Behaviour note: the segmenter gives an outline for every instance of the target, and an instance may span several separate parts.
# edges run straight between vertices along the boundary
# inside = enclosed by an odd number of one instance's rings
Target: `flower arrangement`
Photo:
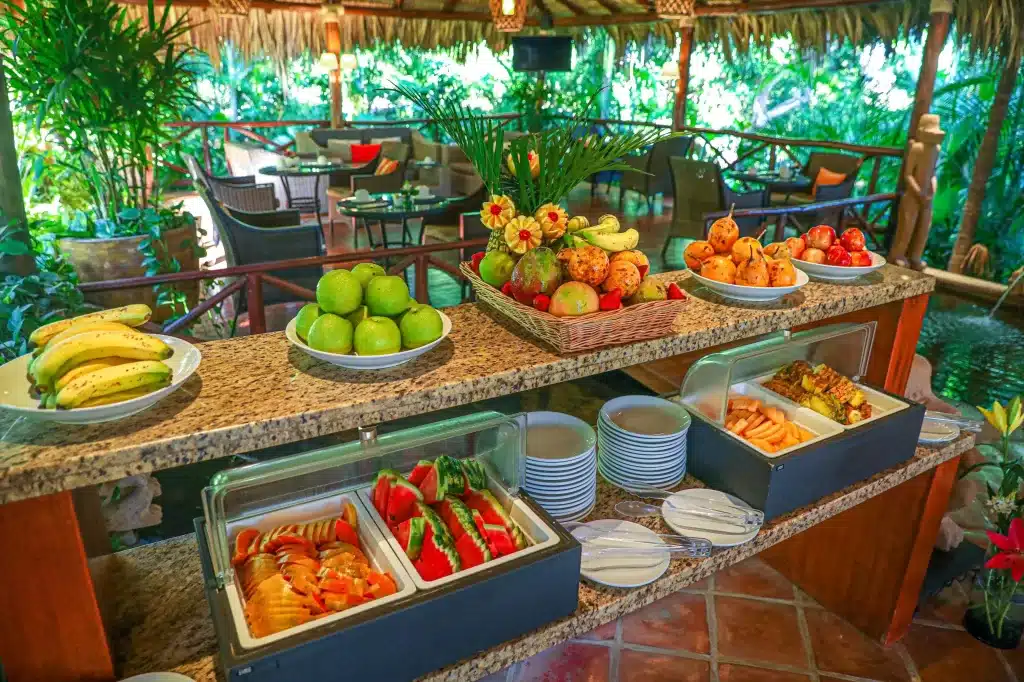
[[[986,483],[988,499],[985,505],[989,522],[994,529],[986,531],[990,544],[982,584],[982,601],[972,605],[965,617],[965,625],[970,632],[981,640],[998,646],[1005,639],[1015,646],[1021,635],[1021,625],[1015,622],[1011,628],[1008,617],[1016,596],[1023,592],[1021,582],[1024,577],[1024,496],[1020,495],[1024,479],[1024,462],[1011,449],[1011,437],[1024,423],[1021,397],[1016,397],[1006,407],[995,401],[990,409],[978,408],[992,427],[998,432],[1000,438],[998,446],[986,448],[988,459],[969,468],[964,475],[983,468],[996,468],[1001,475],[998,486]]]

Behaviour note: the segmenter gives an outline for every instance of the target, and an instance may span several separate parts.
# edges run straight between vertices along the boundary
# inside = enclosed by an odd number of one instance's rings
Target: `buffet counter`
[[[195,536],[190,535],[92,560],[98,590],[117,594],[114,621],[115,657],[124,676],[171,669],[201,682],[218,680],[215,636],[203,587]],[[973,436],[967,435],[943,447],[920,447],[910,461],[767,524],[752,542],[716,551],[709,559],[674,559],[665,575],[646,587],[630,590],[613,589],[580,582],[578,608],[573,615],[425,677],[429,680],[473,681],[527,658],[561,642],[583,634],[796,535],[952,459],[973,446]],[[613,518],[615,504],[629,496],[603,481],[599,482],[598,503],[590,518]],[[660,519],[646,519],[641,522],[659,532],[672,532]],[[701,485],[693,477],[687,477],[680,489]]]

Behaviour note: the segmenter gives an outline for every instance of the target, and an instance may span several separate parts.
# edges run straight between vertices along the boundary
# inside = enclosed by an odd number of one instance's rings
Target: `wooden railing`
[[[876,227],[899,198],[899,193],[883,193],[865,196],[806,204],[733,210],[733,217],[738,219],[760,217],[765,224],[774,217],[774,241],[782,241],[786,226],[793,226],[799,234],[805,232],[811,225],[803,225],[795,216],[811,214],[830,214],[834,212],[837,217],[833,225],[838,231],[847,227],[859,227],[865,232],[876,248],[882,247],[882,238]],[[713,221],[729,215],[729,211],[718,211],[703,214],[705,237]],[[872,204],[884,204],[872,220],[868,215]],[[858,205],[864,207],[862,212],[857,210]]]
[[[79,288],[85,293],[151,287],[156,285],[238,278],[190,310],[185,315],[170,322],[162,328],[163,333],[172,334],[191,327],[202,316],[235,294],[246,296],[250,334],[263,333],[267,330],[263,298],[263,286],[268,285],[290,293],[300,299],[315,301],[316,297],[313,291],[274,276],[270,272],[288,269],[389,259],[399,259],[387,268],[389,274],[404,273],[410,266],[415,266],[414,292],[418,302],[429,303],[429,280],[427,273],[429,267],[440,269],[461,281],[465,278],[457,268],[432,256],[438,252],[486,247],[487,238],[385,250],[366,249],[324,256],[283,260],[231,267],[82,283]]]

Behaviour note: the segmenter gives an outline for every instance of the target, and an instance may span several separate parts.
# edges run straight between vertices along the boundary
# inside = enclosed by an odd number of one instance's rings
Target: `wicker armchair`
[[[214,198],[230,208],[251,212],[261,212],[274,211],[278,206],[273,184],[256,184],[254,176],[215,177],[207,173],[192,155],[182,154],[197,189],[200,185],[210,191]]]
[[[649,211],[653,209],[653,202],[656,194],[661,193],[666,196],[672,196],[674,189],[671,181],[664,173],[666,163],[672,157],[687,157],[694,138],[687,136],[682,136],[662,140],[654,144],[645,155],[626,157],[623,161],[632,168],[622,172],[619,205],[621,211],[626,192],[632,190],[645,196]]]

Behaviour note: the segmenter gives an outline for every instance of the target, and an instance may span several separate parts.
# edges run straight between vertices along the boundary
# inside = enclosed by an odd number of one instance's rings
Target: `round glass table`
[[[336,205],[339,213],[356,219],[356,241],[358,242],[358,223],[361,223],[366,232],[371,248],[389,248],[386,228],[387,224],[402,224],[402,246],[418,245],[422,237],[423,225],[421,221],[416,241],[410,234],[408,221],[444,213],[448,208],[452,200],[445,197],[433,196],[428,199],[421,199],[414,195],[382,193],[370,195],[370,201],[360,201],[353,197],[338,201]],[[375,244],[369,225],[371,221],[379,224],[381,236],[381,244]]]
[[[321,209],[319,197],[321,179],[327,177],[332,173],[357,170],[368,165],[364,163],[357,164],[332,161],[327,163],[305,160],[295,165],[285,167],[269,166],[258,169],[260,174],[281,178],[288,208],[316,214],[318,222],[321,221],[320,213]],[[312,192],[298,190],[308,188],[310,179],[312,182]]]

